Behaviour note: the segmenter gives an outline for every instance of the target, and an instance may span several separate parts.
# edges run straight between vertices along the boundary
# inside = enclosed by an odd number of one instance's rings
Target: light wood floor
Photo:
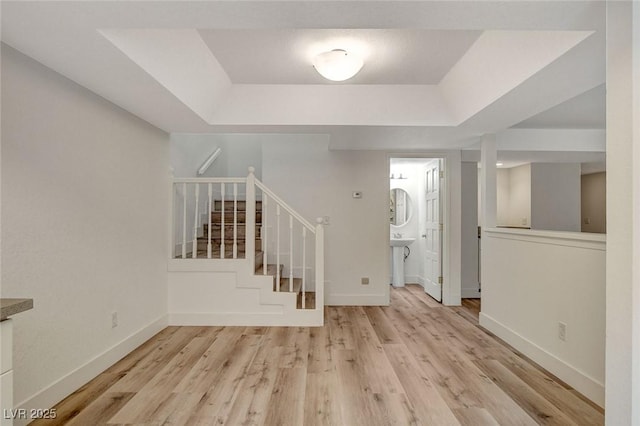
[[[57,406],[58,418],[49,424],[97,425],[102,424],[189,425],[419,425],[603,425],[603,412],[571,389],[475,325],[477,314],[472,304],[456,308],[443,307],[431,300],[417,285],[391,291],[391,307],[326,307],[326,325],[321,328],[246,327],[168,327]]]

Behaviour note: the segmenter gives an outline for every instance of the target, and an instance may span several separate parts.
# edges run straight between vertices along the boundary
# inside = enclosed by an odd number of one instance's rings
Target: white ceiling
[[[365,67],[346,84],[398,84],[427,85],[438,84],[444,76],[480,36],[481,31],[444,31],[413,29],[293,29],[248,30],[207,29],[198,31],[233,83],[244,84],[326,84],[325,80],[313,68],[312,59],[317,54],[339,48],[358,55],[365,61]]]
[[[440,1],[388,1],[326,2],[319,0],[274,2],[270,1],[178,1],[112,2],[72,1],[2,1],[2,41],[167,132],[199,133],[230,132],[328,133],[334,149],[403,149],[456,148],[472,145],[482,134],[500,132],[517,125],[521,130],[547,128],[602,128],[604,65],[604,2]],[[366,58],[363,71],[352,80],[337,84],[322,80],[309,65],[312,52],[323,47],[360,49]]]
[[[514,126],[516,128],[529,128],[533,129],[548,128],[602,129],[605,129],[606,113],[606,92],[605,85],[603,84],[578,96],[523,121]]]

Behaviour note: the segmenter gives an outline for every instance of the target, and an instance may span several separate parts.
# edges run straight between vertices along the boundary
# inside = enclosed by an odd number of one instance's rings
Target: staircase
[[[254,177],[251,169],[248,178],[209,178],[175,179],[172,185],[173,208],[171,249],[174,254],[169,261],[169,303],[174,325],[320,325],[323,321],[323,306],[316,303],[316,295],[323,290],[323,234],[321,225],[311,225]]]
[[[211,259],[244,259],[246,254],[246,231],[247,205],[246,200],[225,200],[224,207],[221,199],[213,202],[213,210],[211,214]],[[302,278],[290,278],[283,275],[284,265],[268,264],[266,274],[264,270],[264,254],[262,247],[261,231],[262,227],[262,201],[255,201],[255,274],[273,276],[273,292],[291,292],[297,295],[297,308],[302,310]],[[198,237],[196,258],[208,258],[209,234],[209,223],[202,223],[202,236]],[[305,309],[315,309],[315,292],[306,292],[306,298]],[[188,253],[187,257],[194,258],[192,253]],[[224,257],[220,256],[224,250]]]
[[[246,210],[247,204],[245,200],[241,200],[237,201],[237,215],[234,215],[234,200],[226,200],[224,204],[224,215],[222,211],[222,200],[215,200],[214,205],[213,212],[210,213],[211,217],[211,230],[212,258],[216,259],[225,258],[245,258],[246,244],[246,220],[247,214]],[[261,249],[262,243],[260,236],[260,232],[262,224],[262,201],[256,201],[255,230],[255,237],[256,257],[263,254]],[[202,226],[202,236],[198,237],[197,250],[197,258],[208,258],[209,223],[205,222]],[[234,242],[237,244],[236,254],[234,257]],[[221,256],[223,244],[224,241],[224,257]],[[234,228],[237,237],[234,240]],[[234,224],[234,218],[237,224],[237,228]]]

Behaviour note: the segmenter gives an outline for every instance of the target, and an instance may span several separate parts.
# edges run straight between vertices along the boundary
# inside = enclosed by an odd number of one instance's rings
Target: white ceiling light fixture
[[[325,78],[334,81],[343,81],[351,78],[359,72],[363,66],[363,60],[358,56],[353,53],[349,53],[342,49],[336,49],[318,54],[313,60],[313,64],[317,72]]]

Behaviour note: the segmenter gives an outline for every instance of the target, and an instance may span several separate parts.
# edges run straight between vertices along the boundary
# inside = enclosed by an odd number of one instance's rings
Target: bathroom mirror
[[[404,189],[398,188],[390,189],[390,225],[400,226],[405,224],[409,221],[411,213],[411,199],[408,193]]]

